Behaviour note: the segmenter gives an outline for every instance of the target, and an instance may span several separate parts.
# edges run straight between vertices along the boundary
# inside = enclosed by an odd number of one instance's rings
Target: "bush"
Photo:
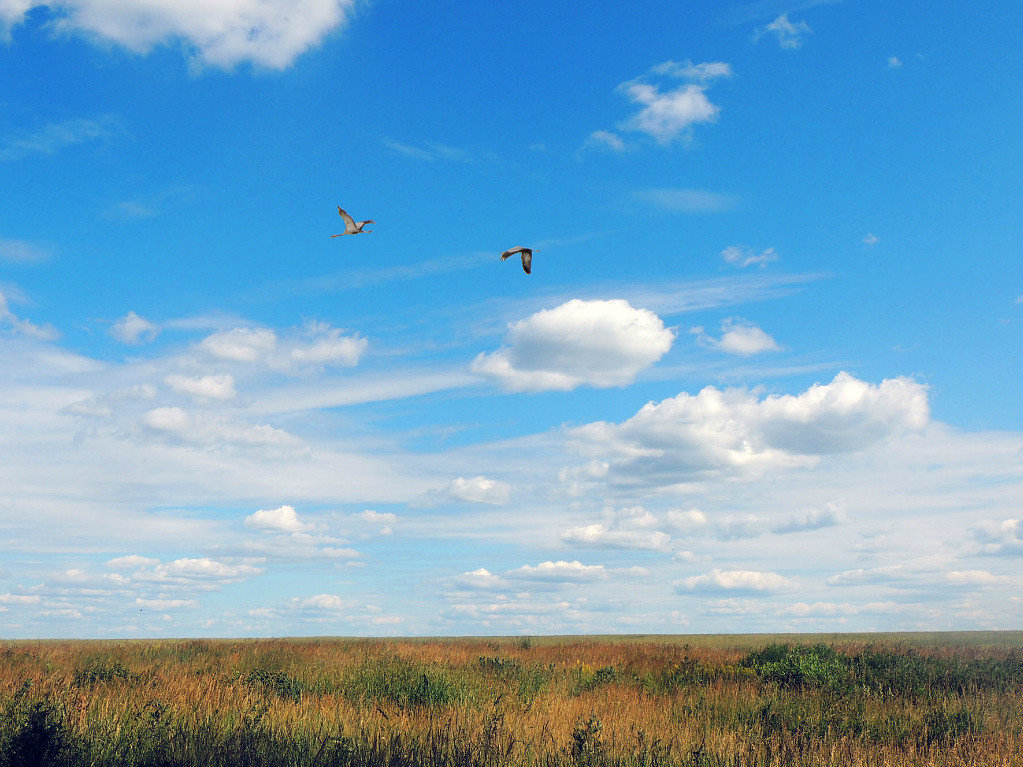
[[[785,644],[772,644],[760,650],[748,654],[741,665],[752,668],[763,681],[771,681],[788,688],[798,688],[811,687],[843,692],[851,688],[852,681],[848,659],[827,645],[821,644],[810,646],[792,646]]]

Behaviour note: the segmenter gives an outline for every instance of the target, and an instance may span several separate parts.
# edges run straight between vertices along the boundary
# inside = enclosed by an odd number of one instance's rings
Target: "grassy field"
[[[1023,632],[952,634],[634,637],[353,640],[340,639],[81,642],[0,642],[0,767],[39,765],[390,765],[552,765],[1000,765],[1023,764]]]

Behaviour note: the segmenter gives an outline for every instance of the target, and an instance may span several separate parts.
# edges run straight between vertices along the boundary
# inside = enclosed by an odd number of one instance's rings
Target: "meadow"
[[[776,765],[1023,765],[1023,632],[953,634],[427,639],[420,640],[320,639],[272,640],[50,641],[0,642],[0,767],[47,765],[145,766],[208,765],[322,765],[412,767],[511,765],[766,767]]]

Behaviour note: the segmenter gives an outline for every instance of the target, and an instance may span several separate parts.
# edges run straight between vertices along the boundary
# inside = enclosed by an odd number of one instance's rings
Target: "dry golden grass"
[[[1023,760],[1023,637],[993,635],[831,636],[840,654],[773,650],[784,662],[749,655],[778,637],[603,638],[395,640],[295,640],[104,642],[19,642],[0,645],[0,767],[17,764],[170,765],[198,764],[491,765],[505,764],[646,765],[1023,765]],[[888,645],[880,655],[869,649],[881,639]]]

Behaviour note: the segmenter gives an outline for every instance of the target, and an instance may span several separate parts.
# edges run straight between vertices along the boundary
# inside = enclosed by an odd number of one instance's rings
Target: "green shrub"
[[[840,692],[848,690],[852,683],[848,659],[827,645],[821,644],[810,646],[792,646],[785,644],[773,644],[751,653],[742,661],[742,665],[753,669],[762,680],[774,682],[784,687],[795,688],[813,687]]]

